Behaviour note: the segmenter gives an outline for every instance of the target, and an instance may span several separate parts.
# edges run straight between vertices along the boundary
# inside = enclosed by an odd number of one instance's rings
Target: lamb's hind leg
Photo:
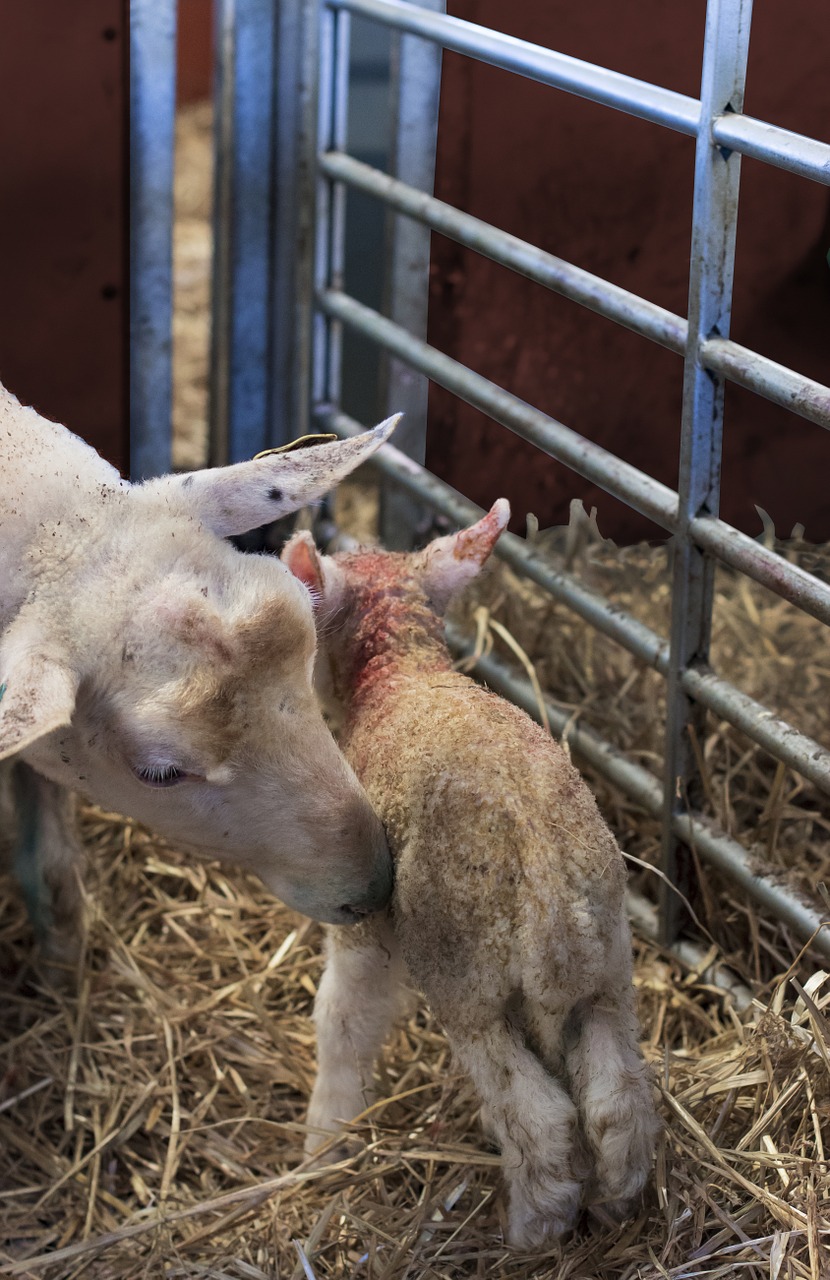
[[[592,1198],[620,1216],[631,1210],[648,1180],[659,1124],[655,1110],[650,1075],[639,1048],[639,1031],[631,987],[605,992],[584,1009],[578,1034],[568,1053],[568,1065],[584,1128],[596,1164]]]
[[[501,1148],[509,1205],[509,1236],[511,1245],[529,1250],[541,1247],[572,1227],[579,1209],[581,1185],[574,1166],[577,1111],[560,1081],[548,1072],[504,1011],[487,1026],[477,1026],[464,1035],[446,1019],[447,1031],[457,1059],[470,1075],[482,1101],[488,1129]]]
[[[346,1123],[362,1112],[374,1100],[373,1075],[375,1060],[400,1005],[402,968],[392,931],[376,919],[348,929],[332,929],[327,932],[327,964],[315,999],[314,1019],[317,1031],[318,1073],[309,1105],[306,1154],[312,1154]],[[338,1160],[348,1153],[348,1143],[334,1147],[325,1159]]]

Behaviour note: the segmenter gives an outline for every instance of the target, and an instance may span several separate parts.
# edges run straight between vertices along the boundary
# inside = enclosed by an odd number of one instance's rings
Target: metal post
[[[319,67],[320,0],[277,0],[275,180],[275,224],[273,238],[272,344],[271,361],[272,376],[269,447],[283,444],[309,431],[309,410],[314,273],[315,201]]]
[[[176,26],[176,0],[132,0],[130,7],[130,467],[132,480],[139,480],[171,470],[172,337],[172,260],[173,178],[176,76],[175,44]]]
[[[320,6],[319,29],[319,73],[317,119],[317,155],[333,149],[335,80],[338,63],[336,42],[337,34],[336,14],[324,3]],[[314,290],[317,297],[327,286],[331,275],[332,225],[332,201],[333,183],[316,169],[315,159],[316,185],[314,252]],[[337,402],[336,390],[330,386],[329,343],[335,321],[318,309],[314,314],[312,330],[311,393],[313,406]]]
[[[392,82],[394,109],[393,147],[390,170],[398,179],[429,194],[433,192],[436,150],[442,55],[441,47],[411,35],[401,35],[393,46]],[[427,335],[430,249],[430,228],[407,218],[392,214],[387,250],[387,315],[413,335],[425,340]],[[405,416],[396,433],[397,446],[422,465],[425,460],[429,379],[393,357],[387,362],[385,399],[388,413],[403,412]],[[381,497],[381,535],[385,544],[394,549],[408,549],[425,510],[403,492],[386,488]],[[443,13],[446,8],[445,0],[419,0],[420,7]]]
[[[701,732],[702,710],[683,689],[683,673],[687,668],[705,665],[708,659],[713,595],[714,561],[692,542],[690,525],[697,517],[718,515],[722,440],[723,378],[702,366],[701,345],[712,337],[729,337],[740,165],[739,153],[723,151],[711,140],[711,122],[726,111],[742,112],[751,15],[752,0],[708,0],[701,94],[701,113],[696,149],[687,346],[685,355],[679,481],[678,529],[673,542],[673,585],[670,666],[668,674],[665,758],[665,806],[663,818],[663,870],[669,881],[686,891],[690,880],[690,854],[679,847],[673,825],[678,814],[693,806],[698,781],[691,734]],[[677,894],[663,884],[660,894],[660,922],[663,942],[673,941],[681,925]]]
[[[216,68],[213,325],[212,330],[210,456],[212,464],[245,460],[269,444],[270,379],[271,257],[273,213],[273,180],[276,18],[273,0],[216,0],[217,57]]]

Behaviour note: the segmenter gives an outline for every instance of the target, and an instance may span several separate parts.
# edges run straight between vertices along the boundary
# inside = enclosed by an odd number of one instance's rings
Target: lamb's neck
[[[352,702],[358,701],[384,684],[403,676],[451,670],[452,662],[443,634],[443,623],[424,601],[413,601],[404,594],[393,594],[387,587],[376,595],[368,593],[362,604],[349,648],[350,656],[348,684]]]

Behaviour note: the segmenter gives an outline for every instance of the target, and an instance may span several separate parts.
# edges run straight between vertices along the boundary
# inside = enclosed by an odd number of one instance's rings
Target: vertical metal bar
[[[267,424],[270,407],[271,246],[272,242],[276,16],[273,0],[216,0],[217,33],[214,231],[214,302],[212,340],[210,454],[212,463],[236,462],[248,458],[268,444]]]
[[[394,109],[392,172],[397,178],[432,195],[434,184],[442,55],[441,47],[413,36],[402,35],[394,48],[392,77]],[[394,213],[388,244],[387,281],[387,315],[423,341],[427,335],[430,246],[430,228]],[[387,413],[402,411],[405,416],[396,433],[396,445],[421,465],[425,460],[429,379],[392,358],[387,363],[386,393]],[[409,547],[424,510],[404,492],[389,487],[383,491],[381,505],[381,532],[384,544],[397,550]],[[418,0],[420,7],[445,13],[446,0]]]
[[[347,147],[348,127],[350,48],[350,15],[345,10],[334,10],[334,53],[332,105],[331,148],[341,152]],[[332,287],[342,289],[344,285],[347,187],[342,182],[335,182],[331,189],[331,233],[328,277]],[[327,380],[326,401],[339,406],[341,398],[342,323],[332,319],[329,326],[329,339],[327,355]]]
[[[131,0],[130,13],[130,468],[133,481],[169,471],[171,465],[172,339],[172,249],[176,66],[176,0]]]
[[[275,179],[275,223],[273,239],[272,339],[271,364],[272,377],[268,447],[284,444],[309,430],[309,408],[314,272],[316,158],[319,70],[319,0],[277,0]]]
[[[322,3],[320,13],[317,154],[331,149],[333,144],[335,80],[337,62],[336,51],[336,14],[326,5]],[[318,172],[316,186],[316,219],[314,249],[315,266],[314,273],[315,294],[326,288],[329,278],[331,262],[332,204],[332,183],[326,176]],[[317,309],[313,321],[312,364],[312,401],[315,406],[329,402],[329,369],[328,354],[332,321]]]
[[[690,854],[680,848],[670,826],[675,815],[694,804],[698,781],[691,736],[701,728],[701,710],[684,692],[681,681],[684,669],[708,661],[713,593],[714,561],[692,543],[689,525],[698,516],[719,514],[724,378],[704,369],[700,356],[701,343],[712,337],[729,337],[740,168],[740,155],[722,150],[711,139],[711,121],[725,112],[742,110],[753,0],[708,0],[701,93],[701,114],[696,150],[689,300],[689,324],[684,373],[679,480],[679,529],[673,541],[673,583],[670,670],[668,674],[663,843],[663,869],[669,881],[685,889],[690,879]],[[661,939],[671,943],[681,926],[677,896],[664,883],[660,897]]]

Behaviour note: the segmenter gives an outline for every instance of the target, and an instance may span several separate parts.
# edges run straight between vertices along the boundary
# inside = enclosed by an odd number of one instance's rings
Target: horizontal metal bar
[[[457,18],[420,16],[403,0],[327,0],[332,5],[339,6],[396,29],[414,34],[482,61],[691,136],[697,133],[700,120],[700,101],[675,92]],[[830,183],[830,145],[737,112],[729,112],[714,119],[710,135],[718,145],[826,185]]]
[[[830,585],[792,563],[754,539],[718,518],[704,516],[692,520],[690,529],[695,542],[725,563],[739,570],[774,593],[825,624],[830,626]]]
[[[628,76],[464,20],[425,12],[402,0],[326,0],[333,7],[340,7],[398,30],[423,37],[447,48],[500,68],[689,135],[697,134],[700,106],[696,99]]]
[[[420,222],[496,262],[678,354],[684,354],[688,328],[686,319],[557,257],[344,154],[331,152],[319,156],[319,167],[325,175],[374,196],[397,211]],[[700,360],[708,368],[819,425],[830,428],[830,389],[737,343],[722,339],[710,339],[700,344]]]
[[[569,428],[419,339],[349,296],[333,290],[324,290],[318,296],[318,304],[325,313],[346,323],[487,414],[522,438],[540,448],[666,529],[671,530],[675,521],[677,498],[670,489]]]
[[[732,381],[751,390],[767,399],[830,430],[830,388],[798,373],[730,340],[713,337],[700,344],[700,359],[707,368],[721,373]]]
[[[648,516],[671,533],[676,528],[677,498],[673,491],[544,414],[411,335],[377,313],[341,293],[326,290],[318,299],[318,304],[428,376],[576,471]],[[691,521],[691,532],[697,544],[821,621],[830,624],[830,586],[802,570],[721,520],[704,517]]]
[[[669,670],[669,650],[667,641],[627,612],[616,607],[568,573],[560,570],[545,556],[520,537],[505,532],[497,544],[496,553],[516,571],[530,578],[595,628],[665,677]],[[712,671],[689,668],[680,679],[686,693],[717,716],[727,721],[775,758],[784,762],[830,795],[830,752]],[[389,444],[371,460],[375,466],[396,483],[461,526],[481,517],[482,509]],[[318,422],[342,437],[358,434],[363,428],[348,416],[324,407],[317,410]]]
[[[711,132],[713,140],[722,147],[738,151],[742,154],[830,186],[830,145],[739,113],[730,112],[714,119]]]
[[[757,874],[745,849],[729,837],[718,831],[699,815],[677,814],[672,823],[678,837],[699,853],[703,859],[723,872],[759,905],[770,910],[804,942],[812,939],[812,946],[826,958],[830,958],[830,922],[825,922],[817,907],[784,885]],[[561,735],[567,726],[567,742],[573,752],[628,795],[652,816],[659,817],[664,803],[661,784],[648,770],[634,763],[591,730],[572,723],[570,714],[546,702],[546,710],[551,728]],[[492,688],[510,699],[538,721],[539,713],[536,695],[529,682],[492,655],[479,658],[475,668],[479,676]],[[466,655],[472,652],[472,642],[456,630],[447,627],[448,639],[453,649]]]
[[[649,666],[659,669],[665,665],[668,651],[666,641],[623,610],[616,607],[568,573],[560,570],[546,557],[518,536],[506,532],[499,540],[496,550],[501,559],[535,582],[593,626]],[[387,445],[371,458],[371,464],[392,480],[460,526],[474,522],[483,514],[480,507],[392,446]],[[315,415],[317,423],[345,438],[360,432],[364,429],[351,418],[326,406],[319,406]]]
[[[679,938],[669,945],[661,944],[661,949],[673,955],[684,967],[697,973],[699,982],[715,987],[733,998],[735,1009],[740,1013],[748,1009],[754,998],[751,990],[721,961],[711,962],[709,949],[689,939]],[[626,894],[626,906],[628,915],[635,932],[648,941],[659,943],[658,911],[655,905],[642,895],[629,889]]]
[[[345,154],[330,152],[319,157],[319,168],[331,179],[341,181],[379,199],[391,207],[537,283],[679,354],[685,350],[687,324],[684,319],[663,308],[532,245]]]

